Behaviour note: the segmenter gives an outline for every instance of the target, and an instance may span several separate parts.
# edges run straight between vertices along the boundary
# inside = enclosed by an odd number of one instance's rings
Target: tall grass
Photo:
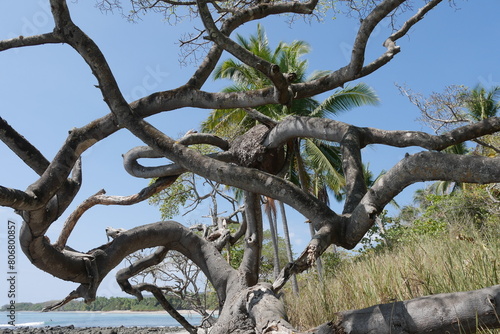
[[[500,283],[500,264],[498,258],[500,251],[500,239],[497,233],[486,235],[478,233],[471,233],[466,236],[450,232],[445,235],[435,236],[423,236],[419,239],[400,244],[394,250],[364,255],[342,263],[333,276],[325,278],[321,281],[307,276],[300,281],[300,293],[296,297],[288,293],[286,303],[291,322],[299,328],[310,328],[334,319],[336,312],[353,309],[358,309],[377,304],[410,299],[425,295],[461,291],[473,290]]]

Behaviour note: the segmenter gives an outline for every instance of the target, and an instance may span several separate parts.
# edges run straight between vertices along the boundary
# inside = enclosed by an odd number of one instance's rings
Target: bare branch
[[[440,135],[431,135],[425,132],[413,131],[397,131],[383,130],[372,128],[357,128],[362,134],[361,147],[371,144],[382,144],[390,146],[399,147],[419,146],[426,149],[435,150],[440,150],[453,145],[482,136],[500,131],[500,117],[491,117],[482,121],[454,129],[447,133]],[[352,126],[338,121],[325,119],[293,116],[289,116],[270,131],[262,145],[272,148],[279,146],[291,139],[297,137],[309,137],[341,143],[343,137]]]
[[[136,287],[136,289],[144,291],[150,291],[153,295],[159,302],[162,306],[170,315],[173,318],[181,324],[189,333],[193,334],[197,334],[197,329],[186,320],[168,301],[165,297],[162,291],[157,286],[150,284],[141,284]]]
[[[364,66],[365,58],[365,51],[368,40],[375,27],[386,17],[401,4],[405,2],[404,0],[387,0],[379,3],[363,21],[359,29],[353,46],[351,59],[348,65],[337,70],[324,77],[304,83],[294,84],[290,86],[298,99],[312,96],[322,93],[324,88],[332,89],[343,86],[347,82],[362,77],[367,76],[388,63],[396,54],[400,52],[400,48],[393,43],[406,34],[409,28],[418,22],[419,12],[424,14],[439,2],[442,0],[432,1],[406,22],[401,30],[397,34],[392,36],[391,42],[385,42],[387,49],[381,56],[369,64]]]
[[[143,158],[164,158],[164,156],[156,152],[148,146],[140,146],[132,149],[123,155],[123,162],[125,170],[132,176],[143,178],[151,178],[164,177],[176,175],[179,175],[188,171],[186,168],[184,168],[178,164],[172,164],[150,167],[146,167],[138,163],[137,160]],[[236,161],[232,154],[227,152],[223,152],[221,153],[208,154],[207,156],[225,162],[232,162]]]
[[[116,275],[117,282],[123,291],[138,298],[138,300],[142,300],[143,298],[141,290],[135,287],[130,284],[129,279],[134,276],[146,269],[157,264],[161,263],[164,259],[168,252],[168,248],[164,247],[158,247],[153,253],[146,257],[142,258],[129,266],[119,270]]]
[[[55,245],[57,248],[62,249],[65,247],[67,240],[82,215],[91,208],[96,205],[132,205],[148,199],[153,195],[170,186],[176,180],[178,176],[171,176],[169,177],[159,178],[153,183],[136,194],[128,196],[104,196],[105,191],[101,190],[87,199],[77,207],[67,219],[64,225],[58,240]]]
[[[394,45],[394,42],[407,34],[412,27],[418,22],[423,19],[425,15],[443,0],[431,0],[424,6],[418,10],[416,14],[414,15],[403,24],[402,28],[394,33],[384,42],[384,46],[389,47],[391,44]]]
[[[285,267],[273,285],[273,290],[278,291],[292,275],[302,272],[312,266],[314,262],[332,243],[348,249],[355,247],[368,230],[372,227],[377,216],[390,201],[406,187],[416,182],[439,180],[446,180],[470,183],[494,183],[500,181],[500,158],[490,158],[479,156],[466,156],[434,152],[422,152],[403,159],[375,182],[373,186],[366,194],[350,215],[344,215],[341,222],[324,220],[324,224],[316,226],[317,233],[299,257],[292,263]],[[343,225],[343,228],[339,228],[338,224]],[[451,169],[455,173],[449,173]]]
[[[245,110],[249,116],[263,124],[270,128],[272,128],[277,125],[277,122],[271,118],[265,115],[254,109],[250,108],[245,108]]]
[[[488,143],[483,140],[477,138],[472,140],[473,141],[482,146],[490,149],[494,151],[499,154],[500,154],[500,148],[495,147],[495,146]]]
[[[0,52],[3,51],[14,48],[29,46],[33,46],[45,44],[53,44],[60,43],[64,42],[53,33],[47,33],[39,35],[31,36],[20,36],[16,38],[5,40],[0,41]]]
[[[4,119],[0,117],[0,139],[17,155],[39,175],[42,175],[49,165],[49,161],[42,155],[42,153],[20,134],[7,123]]]
[[[354,247],[373,224],[375,218],[390,201],[405,188],[409,185],[417,182],[441,180],[470,183],[494,183],[500,181],[500,158],[490,158],[481,156],[459,155],[436,152],[421,152],[416,154],[407,156],[377,180],[350,216],[343,240],[343,247],[350,248]],[[455,171],[450,174],[450,170]]]
[[[209,35],[208,38],[240,60],[249,66],[256,68],[272,81],[276,88],[276,92],[278,96],[278,101],[282,104],[286,104],[290,102],[291,98],[289,90],[289,84],[285,76],[280,71],[279,66],[272,64],[261,58],[253,54],[226,36],[217,28],[208,8],[207,3],[203,0],[198,0],[198,6],[202,20]]]

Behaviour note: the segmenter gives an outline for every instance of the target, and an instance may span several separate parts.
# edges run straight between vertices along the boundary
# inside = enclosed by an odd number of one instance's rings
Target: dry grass
[[[436,238],[424,237],[420,240],[400,246],[393,251],[377,254],[366,255],[361,258],[343,263],[333,277],[325,278],[322,283],[313,277],[306,277],[301,280],[301,290],[299,295],[287,297],[287,307],[291,322],[299,328],[310,328],[333,319],[338,311],[362,308],[377,304],[409,299],[431,294],[472,290],[500,283],[500,265],[497,258],[500,253],[500,239],[497,235],[487,237],[476,235],[469,235],[465,238],[451,234]]]

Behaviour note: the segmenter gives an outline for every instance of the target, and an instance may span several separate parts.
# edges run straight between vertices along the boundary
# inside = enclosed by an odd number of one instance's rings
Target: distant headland
[[[138,301],[136,298],[120,297],[97,297],[95,301],[90,304],[86,304],[82,301],[75,300],[68,303],[57,310],[58,311],[99,311],[103,312],[110,311],[164,311],[162,307],[154,297],[145,297],[142,301]],[[15,303],[16,311],[40,311],[45,307],[54,303],[54,301],[46,301],[48,302],[36,303],[25,302]],[[168,300],[175,309],[180,310],[186,310],[191,308],[181,298],[173,296],[168,296]],[[7,305],[3,305],[0,309],[0,311],[7,311]]]

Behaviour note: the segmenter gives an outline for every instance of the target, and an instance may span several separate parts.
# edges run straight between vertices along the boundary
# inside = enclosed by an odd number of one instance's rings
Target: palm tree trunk
[[[276,209],[271,202],[273,200],[266,197],[266,206],[265,211],[267,215],[269,221],[270,229],[273,245],[273,279],[276,279],[279,275],[280,271],[279,254],[278,240],[275,215]]]
[[[386,230],[383,222],[381,218],[379,217],[377,217],[375,221],[379,228],[380,232],[380,236],[382,239],[383,243],[385,246],[389,246],[390,245],[386,237]]]
[[[293,262],[293,256],[288,226],[286,214],[285,210],[285,206],[283,202],[279,201],[280,212],[282,219],[283,228],[287,254],[287,258],[289,262]],[[292,288],[292,290],[294,294],[298,294],[299,290],[297,281],[296,276],[294,273],[291,278]]]
[[[300,155],[300,143],[297,139],[294,144],[294,154],[297,160],[297,166],[300,184],[303,191],[309,192],[307,188],[306,172],[303,161]],[[323,270],[322,269],[322,262],[319,256],[316,260],[316,266],[319,278],[321,279]],[[312,239],[315,234],[315,232],[313,224],[309,224],[309,228]]]

